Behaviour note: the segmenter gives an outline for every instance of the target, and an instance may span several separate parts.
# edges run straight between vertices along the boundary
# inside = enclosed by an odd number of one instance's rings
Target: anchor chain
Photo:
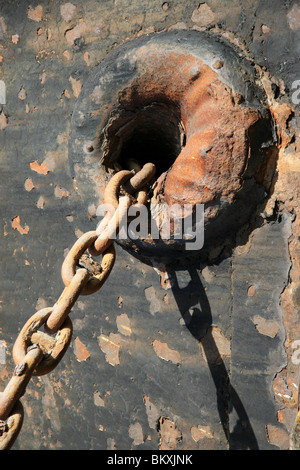
[[[156,170],[153,164],[147,162],[138,173],[134,174],[130,171],[124,170],[120,171],[113,176],[106,187],[104,195],[104,203],[114,207],[114,214],[108,211],[95,231],[90,231],[82,235],[75,243],[68,253],[62,265],[61,274],[65,288],[53,307],[45,308],[35,313],[25,324],[21,330],[13,346],[13,358],[16,365],[12,376],[5,389],[0,395],[0,450],[7,450],[11,448],[21,429],[24,417],[24,410],[20,400],[21,396],[26,392],[26,387],[32,376],[39,376],[50,373],[58,364],[64,355],[71,341],[72,335],[72,324],[69,314],[76,301],[80,295],[89,295],[99,290],[107,279],[114,265],[116,256],[113,240],[113,236],[117,233],[128,210],[133,205],[145,205],[147,201],[147,193],[146,186],[152,179]],[[96,262],[92,257],[102,255],[101,263]]]

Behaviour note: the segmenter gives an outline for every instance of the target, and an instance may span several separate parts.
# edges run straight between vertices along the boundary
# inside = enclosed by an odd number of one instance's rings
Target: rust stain
[[[104,352],[106,361],[113,366],[120,364],[119,354],[120,346],[120,338],[119,334],[110,333],[110,335],[108,336],[102,334],[98,337],[98,341],[101,349]]]
[[[6,25],[2,16],[0,16],[0,32],[3,32],[1,33],[6,34],[7,30]]]
[[[47,166],[45,162],[43,162],[40,164],[36,161],[32,162],[30,162],[30,168],[31,170],[36,172],[39,174],[46,175],[50,170]]]
[[[63,57],[68,61],[72,60],[71,59],[71,53],[67,50],[66,49],[63,53]]]
[[[248,291],[247,292],[248,296],[253,297],[256,291],[256,287],[253,285],[251,285],[248,289]]]
[[[74,351],[76,358],[79,362],[86,361],[90,356],[90,354],[85,345],[80,341],[78,337],[76,337],[73,344],[74,350]]]
[[[190,429],[191,433],[192,439],[196,442],[205,438],[209,438],[210,439],[214,437],[212,432],[210,426],[206,425],[198,425],[197,427],[195,426]]]
[[[36,204],[38,208],[43,210],[45,207],[46,202],[45,198],[41,195],[38,200]]]
[[[285,103],[281,103],[275,102],[270,107],[270,109],[277,124],[278,124],[278,128],[280,133],[280,139],[279,148],[285,148],[291,142],[292,136],[288,131],[287,126],[287,122],[293,111],[292,110],[291,106]]]
[[[76,11],[76,6],[73,4],[68,2],[60,6],[60,12],[62,17],[64,21],[69,22],[71,21]]]
[[[290,441],[289,434],[283,428],[268,424],[266,427],[266,431],[268,440],[270,444],[274,445],[282,450],[288,450],[289,448],[289,439]]]
[[[241,96],[221,82],[216,71],[191,54],[185,54],[169,49],[162,52],[149,45],[136,50],[136,61],[147,64],[133,83],[120,94],[119,100],[122,107],[134,103],[138,106],[165,99],[172,103],[180,103],[181,118],[186,137],[186,144],[172,166],[164,176],[164,183],[153,199],[154,203],[160,200],[170,205],[177,204],[199,204],[212,203],[220,198],[230,203],[243,185],[243,173],[250,157],[248,132],[261,118],[260,112],[249,107],[240,105]]]
[[[27,14],[28,18],[34,21],[38,22],[42,21],[43,15],[43,9],[42,5],[39,5],[34,8],[31,6],[28,7]]]
[[[78,24],[74,27],[70,28],[71,29],[66,30],[65,34],[66,40],[69,45],[74,45],[75,40],[81,38],[82,36],[86,31],[87,27],[85,22],[81,19],[80,19]]]
[[[149,304],[150,313],[153,315],[161,310],[161,302],[158,298],[156,294],[155,288],[152,285],[144,290],[146,299],[148,300],[150,305]]]
[[[90,66],[90,56],[89,52],[86,51],[83,56],[83,58],[87,66]]]
[[[130,424],[128,432],[129,433],[129,437],[133,440],[133,445],[136,446],[142,444],[144,441],[144,439],[142,427],[140,423],[138,422],[134,422],[136,423]]]
[[[278,403],[284,407],[294,408],[297,404],[298,398],[298,388],[293,379],[293,376],[288,368],[284,368],[279,372],[276,375],[273,381],[273,390],[275,399]]]
[[[71,84],[73,93],[76,98],[78,98],[82,88],[82,84],[79,79],[77,80],[71,76],[69,79],[69,80]]]
[[[169,361],[175,364],[177,364],[181,362],[181,358],[179,352],[175,350],[169,348],[169,346],[165,343],[161,342],[155,339],[152,343],[154,350],[157,355],[157,356],[166,361]]]
[[[21,87],[21,88],[18,94],[18,98],[21,100],[25,100],[27,96],[26,89],[25,91],[24,87]]]
[[[295,3],[294,3],[293,7],[288,11],[287,16],[287,21],[291,30],[296,30],[300,28],[300,6]]]
[[[157,273],[160,277],[161,287],[165,290],[171,289],[174,284],[174,281],[171,276],[168,272],[166,267],[165,264],[152,261],[153,268]]]
[[[212,23],[215,19],[215,15],[209,6],[205,3],[200,3],[198,7],[193,11],[192,16],[191,18],[193,22],[198,24],[200,26],[207,26]]]
[[[280,160],[278,163],[278,171],[283,173],[292,172],[300,173],[300,165],[299,154],[293,152],[286,155],[285,154],[285,158]]]
[[[24,186],[25,190],[29,192],[35,187],[33,182],[31,178],[27,178],[25,181]]]
[[[125,336],[130,336],[132,332],[132,330],[130,324],[130,320],[125,312],[116,317],[116,319],[117,327],[120,333],[124,335]]]
[[[4,130],[8,125],[8,120],[6,116],[3,111],[0,114],[0,130]]]
[[[68,197],[68,192],[67,190],[63,188],[58,185],[55,185],[54,192],[55,197],[60,199]]]
[[[219,327],[212,326],[208,328],[206,335],[201,339],[199,346],[204,358],[209,357],[211,361],[217,364],[221,363],[223,357],[229,357],[231,354],[231,345],[230,340],[226,338]]]
[[[152,429],[156,429],[157,427],[158,421],[160,417],[160,412],[156,405],[155,405],[150,401],[149,397],[145,395],[143,398],[144,398],[144,402],[145,404],[149,427]]]
[[[17,44],[19,41],[19,35],[17,34],[13,34],[15,35],[12,35],[11,39],[13,43],[13,44]]]
[[[280,329],[280,326],[278,322],[274,320],[267,320],[262,317],[258,315],[255,315],[252,319],[253,322],[258,332],[269,337],[274,338],[277,334]]]
[[[118,306],[121,310],[123,307],[123,299],[120,295],[118,298]]]
[[[99,392],[97,390],[94,394],[94,404],[99,407],[104,407],[105,405],[104,399],[102,398],[101,397]]]
[[[103,93],[101,86],[96,86],[93,91],[91,95],[91,99],[97,104],[100,104],[102,99]]]
[[[161,417],[159,420],[159,427],[160,439],[159,450],[173,450],[179,447],[178,445],[182,439],[182,433],[178,428],[175,422],[168,418]]]
[[[12,219],[12,227],[14,230],[18,230],[22,235],[24,234],[28,234],[29,230],[29,226],[27,225],[23,228],[20,223],[20,218],[21,217],[17,216]]]

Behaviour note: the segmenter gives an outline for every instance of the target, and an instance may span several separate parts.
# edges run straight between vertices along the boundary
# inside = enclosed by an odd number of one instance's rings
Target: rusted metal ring
[[[21,429],[23,423],[24,415],[24,409],[19,399],[18,400],[8,418],[5,422],[5,429],[0,437],[0,450],[9,450],[13,445]]]
[[[104,202],[105,204],[109,204],[113,206],[115,210],[117,210],[119,205],[119,199],[120,187],[133,176],[131,171],[123,170],[114,175],[113,177],[108,183],[105,189],[104,198]]]
[[[54,309],[50,307],[38,311],[26,322],[18,336],[13,348],[13,357],[16,364],[21,363],[24,359],[30,343],[37,344],[44,351],[44,357],[33,372],[33,375],[38,376],[44,375],[52,371],[60,361],[64,355],[71,341],[73,329],[71,319],[67,317],[54,339],[47,334],[37,330],[46,322]]]
[[[98,238],[97,231],[89,231],[80,237],[73,246],[67,255],[63,263],[61,271],[62,279],[65,285],[68,286],[71,282],[75,274],[77,264],[80,258],[87,249],[92,246],[93,242]],[[114,265],[115,259],[115,249],[112,242],[102,254],[101,271],[100,273],[91,277],[80,293],[82,295],[88,295],[93,293],[100,289],[108,277]]]
[[[160,204],[184,206],[188,204],[205,206],[205,247],[212,248],[226,242],[227,238],[234,237],[238,229],[245,224],[267,196],[271,184],[269,176],[275,170],[277,137],[267,96],[258,75],[259,68],[237,47],[223,37],[211,31],[172,30],[143,36],[123,44],[106,57],[93,71],[83,87],[72,116],[69,144],[69,153],[72,172],[76,180],[78,190],[87,205],[103,198],[102,189],[105,183],[117,169],[130,169],[125,158],[133,156],[128,149],[135,149],[135,157],[141,166],[147,158],[158,167],[156,185],[151,198],[151,207]],[[165,244],[162,236],[158,241],[149,238],[136,240],[117,240],[121,245],[142,256],[163,259],[171,255],[180,256],[184,250],[185,242],[170,240]],[[87,141],[94,143],[93,157],[88,160],[81,158]],[[158,155],[147,143],[156,142],[159,135]],[[166,158],[161,148],[168,150],[171,146],[171,157]]]
[[[78,269],[72,279],[70,284],[66,287],[61,295],[53,307],[53,310],[48,319],[45,326],[46,331],[51,334],[56,333],[63,324],[65,320],[69,314],[77,299],[81,293],[84,287],[87,283],[90,277],[90,273],[87,269],[83,268],[84,269]]]

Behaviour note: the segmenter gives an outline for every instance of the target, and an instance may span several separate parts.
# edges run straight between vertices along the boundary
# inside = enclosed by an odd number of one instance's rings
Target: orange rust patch
[[[25,190],[29,192],[34,188],[34,184],[31,178],[27,178],[25,181],[24,186]]]
[[[117,326],[118,329],[120,333],[126,336],[130,336],[132,332],[130,324],[130,321],[126,313],[122,313],[121,315],[117,316],[116,320]]]
[[[287,126],[286,124],[289,118],[292,113],[292,107],[285,103],[282,104],[274,103],[270,108],[271,111],[280,131],[280,136],[281,142],[279,143],[279,147],[285,148],[291,140],[292,137],[287,130]]]
[[[196,428],[196,426],[191,428],[191,435],[194,441],[197,442],[205,438],[209,438],[209,439],[213,438],[213,434],[212,434],[210,426],[204,425],[198,425]]]
[[[105,402],[104,401],[101,397],[99,392],[98,391],[94,393],[94,404],[97,406],[101,407],[105,406]]]
[[[133,439],[133,445],[137,446],[138,445],[142,444],[144,441],[144,439],[142,427],[140,423],[139,422],[135,422],[137,423],[130,424],[128,433],[130,438]]]
[[[0,130],[4,130],[8,125],[8,121],[6,116],[3,111],[0,114]]]
[[[123,308],[123,299],[120,295],[118,298],[118,306],[119,308]]]
[[[285,407],[287,406],[291,408],[295,406],[297,403],[298,392],[297,387],[292,378],[289,374],[289,370],[285,368],[278,373],[275,377],[273,381],[273,389],[275,398],[277,402]]]
[[[80,341],[78,337],[76,337],[74,341],[74,351],[76,358],[79,362],[86,361],[90,355],[90,354],[85,345]]]
[[[169,450],[176,449],[179,443],[182,439],[182,434],[174,422],[168,418],[161,417],[159,420],[160,441],[159,448],[161,450]]]
[[[45,161],[40,164],[39,165],[37,161],[33,161],[35,162],[30,162],[30,168],[31,170],[36,172],[39,174],[46,175],[50,170],[46,165]]]
[[[16,44],[19,42],[19,35],[17,34],[13,35],[12,36],[12,41],[15,45]]]
[[[86,23],[82,20],[80,20],[78,24],[73,28],[68,29],[65,33],[66,40],[69,45],[73,45],[75,40],[80,38],[86,31]]]
[[[56,184],[54,191],[55,198],[56,197],[60,199],[65,198],[63,197],[68,197],[68,191],[63,188],[57,185]]]
[[[120,337],[118,334],[110,333],[109,337],[104,335],[103,334],[98,337],[99,344],[101,349],[105,354],[105,358],[107,362],[113,366],[120,364],[119,356],[120,344]]]
[[[89,52],[86,51],[83,56],[83,58],[87,66],[90,66],[90,56]]]
[[[20,218],[21,217],[17,216],[13,218],[12,223],[12,227],[14,230],[18,230],[22,235],[24,234],[28,234],[29,230],[29,226],[25,225],[25,227],[23,228],[20,223]]]
[[[39,22],[42,20],[43,16],[43,9],[42,5],[38,5],[34,10],[32,6],[29,6],[27,13],[28,18],[34,21]]]
[[[256,314],[252,320],[256,328],[261,334],[274,338],[277,334],[280,329],[280,327],[279,323],[273,320],[267,320]]]
[[[72,19],[76,10],[76,6],[71,3],[66,3],[60,6],[60,12],[62,17],[66,22],[70,22]]]
[[[193,22],[198,24],[200,26],[207,26],[212,23],[215,19],[215,16],[213,12],[210,8],[206,3],[200,3],[200,5],[193,11],[192,16],[191,18]]]
[[[148,396],[143,396],[146,409],[146,412],[148,420],[149,427],[152,429],[156,429],[158,420],[160,416],[160,414],[159,410],[150,400]]]
[[[199,345],[204,357],[205,358],[209,357],[211,361],[217,363],[215,364],[220,364],[222,361],[222,357],[229,357],[231,353],[231,345],[230,340],[226,338],[222,332],[219,327],[212,326],[208,328],[206,335],[202,338]]]
[[[27,95],[26,93],[26,89],[25,91],[24,87],[21,87],[21,88],[18,94],[18,98],[21,100],[25,100]]]
[[[77,98],[78,98],[82,88],[82,85],[80,81],[75,79],[71,76],[69,80],[71,84],[74,96]]]
[[[180,355],[178,351],[169,348],[169,346],[165,343],[161,342],[155,339],[152,343],[154,350],[157,355],[157,356],[166,361],[169,361],[175,364],[180,363],[181,361]]]
[[[256,290],[255,285],[254,287],[253,285],[249,287],[247,292],[248,296],[252,297],[253,296],[254,296]]]
[[[279,427],[269,424],[266,426],[267,436],[269,443],[278,447],[282,450],[288,450],[289,448],[289,434],[283,429]]]
[[[71,59],[71,53],[67,50],[66,49],[63,53],[64,58],[68,61]]]
[[[45,198],[41,195],[38,200],[36,204],[39,209],[44,209],[46,203]]]
[[[122,107],[133,103],[137,106],[146,105],[155,101],[176,104],[180,106],[182,123],[186,133],[186,144],[165,177],[163,191],[165,202],[170,205],[177,203],[181,204],[188,203],[197,204],[210,202],[222,197],[230,202],[243,184],[242,176],[250,156],[248,132],[260,118],[260,113],[256,110],[240,105],[241,96],[233,91],[218,78],[217,72],[190,54],[177,53],[172,50],[158,51],[150,46],[142,46],[136,53],[136,61],[147,64],[146,72],[141,71],[139,78],[129,87],[122,92],[119,98]]]

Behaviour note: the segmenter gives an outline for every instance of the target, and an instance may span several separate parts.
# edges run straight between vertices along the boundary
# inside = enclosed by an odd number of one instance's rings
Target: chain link
[[[89,295],[99,290],[107,279],[115,263],[115,250],[113,241],[121,226],[130,206],[134,205],[138,206],[147,202],[147,193],[146,186],[152,179],[155,173],[155,166],[148,162],[134,177],[131,171],[123,170],[114,175],[109,182],[104,193],[104,203],[113,206],[115,213],[107,212],[96,230],[85,233],[78,239],[68,253],[62,265],[61,274],[65,287],[61,295],[53,307],[45,308],[35,313],[26,323],[21,330],[13,346],[13,356],[16,366],[12,377],[4,390],[0,395],[0,450],[7,450],[11,448],[21,429],[25,412],[19,398],[26,392],[26,387],[32,376],[37,376],[48,374],[58,365],[69,346],[72,336],[72,322],[68,315],[80,295]],[[102,254],[101,264],[97,263],[92,257]],[[39,330],[44,325],[44,331]],[[132,196],[137,193],[136,198]]]

